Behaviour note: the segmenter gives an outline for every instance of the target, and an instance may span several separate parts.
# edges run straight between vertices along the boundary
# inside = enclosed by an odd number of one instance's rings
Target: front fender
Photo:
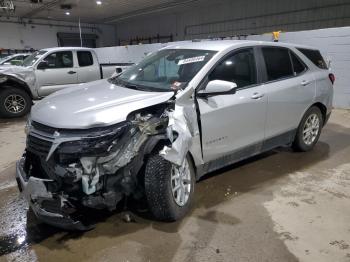
[[[0,83],[0,89],[3,88],[13,87],[18,88],[25,90],[32,99],[34,99],[38,98],[37,94],[35,91],[35,84],[33,85],[31,85],[23,78],[13,74],[10,74],[0,73],[0,79],[6,78],[6,80]]]

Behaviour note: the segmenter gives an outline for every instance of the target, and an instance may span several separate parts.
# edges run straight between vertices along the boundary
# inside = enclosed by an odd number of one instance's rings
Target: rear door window
[[[265,62],[267,76],[267,80],[269,81],[273,81],[294,76],[292,65],[290,58],[289,51],[287,48],[271,47],[263,47],[262,50],[263,55]]]
[[[80,67],[84,67],[93,65],[93,59],[92,55],[90,51],[77,51],[78,61]]]
[[[209,81],[216,80],[220,80],[232,82],[236,83],[238,88],[241,88],[256,84],[257,84],[257,79],[256,66],[253,49],[244,49],[246,50],[239,51],[230,56],[224,60],[218,65],[216,67],[213,71],[209,76]]]
[[[322,69],[328,69],[327,65],[320,52],[321,51],[308,49],[302,48],[297,48],[300,52],[304,54],[313,64]]]

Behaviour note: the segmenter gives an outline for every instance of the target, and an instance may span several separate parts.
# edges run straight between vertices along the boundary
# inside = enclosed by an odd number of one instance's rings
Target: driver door
[[[36,71],[36,76],[38,83],[39,88],[38,90],[39,96],[46,96],[67,86],[73,84],[77,84],[78,80],[77,70],[74,66],[73,53],[72,51],[58,51],[60,52],[55,52],[48,55],[42,60],[47,62],[46,67],[41,69],[37,68]]]
[[[263,86],[258,83],[257,67],[253,48],[247,48],[238,50],[234,52],[220,62],[208,76],[208,81],[219,80],[234,82],[237,86],[237,92],[234,94],[229,94],[217,95],[205,98],[197,98],[200,112],[200,118],[202,134],[202,145],[204,162],[207,163],[216,159],[214,165],[209,165],[208,171],[221,167],[246,157],[260,152],[265,134],[266,111],[267,103],[267,97],[264,93]]]

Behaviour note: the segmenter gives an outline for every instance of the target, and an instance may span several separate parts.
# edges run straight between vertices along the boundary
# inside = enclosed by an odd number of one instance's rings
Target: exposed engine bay
[[[68,229],[87,230],[88,226],[81,221],[80,209],[85,208],[115,210],[118,203],[127,196],[136,199],[144,198],[143,179],[141,170],[148,155],[156,150],[165,159],[177,165],[181,165],[190,147],[193,134],[189,128],[182,107],[175,105],[175,101],[171,100],[165,103],[139,110],[130,114],[126,121],[112,126],[78,130],[52,128],[33,121],[29,121],[26,128],[27,136],[27,148],[22,158],[17,164],[17,178],[19,186],[26,185],[24,193],[36,215],[46,223]]]

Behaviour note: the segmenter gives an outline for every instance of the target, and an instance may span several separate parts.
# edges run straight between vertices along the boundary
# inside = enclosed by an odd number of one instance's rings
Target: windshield
[[[35,52],[31,55],[26,58],[23,62],[22,66],[26,67],[34,65],[46,52],[47,54],[47,51],[37,51]]]
[[[216,52],[215,51],[180,49],[165,49],[147,57],[144,60],[128,69],[117,77],[109,80],[115,83],[128,87],[148,91],[171,91],[185,88],[187,85],[193,78],[213,56]]]

